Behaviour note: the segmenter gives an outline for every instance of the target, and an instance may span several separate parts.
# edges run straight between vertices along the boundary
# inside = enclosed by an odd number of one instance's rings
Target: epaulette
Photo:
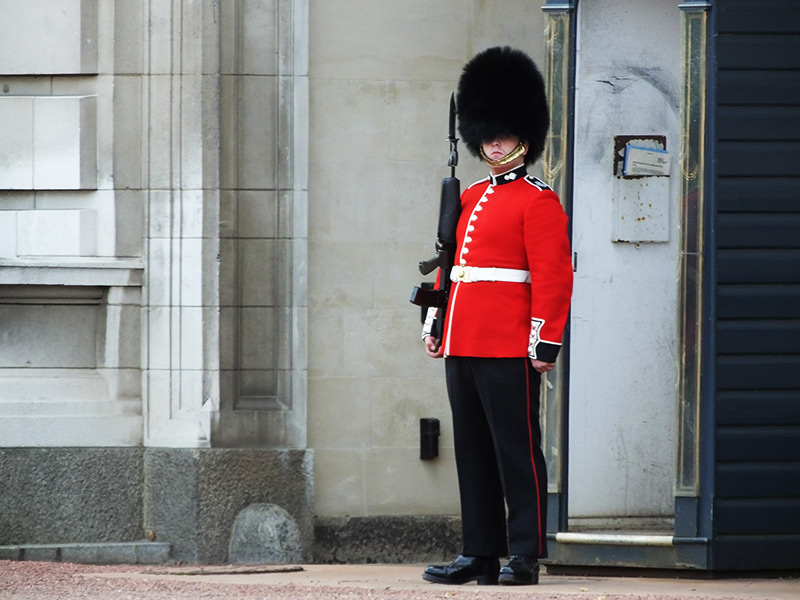
[[[536,177],[531,175],[527,175],[525,179],[528,183],[532,185],[541,191],[552,191],[552,188],[542,181]]]

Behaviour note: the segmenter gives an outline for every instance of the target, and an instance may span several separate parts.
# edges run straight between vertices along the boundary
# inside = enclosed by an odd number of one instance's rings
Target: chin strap
[[[525,147],[523,143],[519,143],[517,147],[502,158],[495,160],[488,158],[485,154],[482,147],[480,149],[480,153],[482,157],[490,166],[495,167],[504,165],[514,160],[520,156],[525,152]]]

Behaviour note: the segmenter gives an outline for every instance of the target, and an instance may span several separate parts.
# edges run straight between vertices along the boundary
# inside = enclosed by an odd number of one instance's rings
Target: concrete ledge
[[[0,259],[0,285],[59,285],[82,286],[129,286],[142,287],[144,266],[141,261],[98,258],[67,257],[60,260],[48,259]]]
[[[581,570],[601,567],[638,569],[647,568],[658,570],[702,570],[710,568],[708,543],[700,539],[676,538],[669,537],[670,543],[666,544],[664,540],[667,536],[607,536],[597,535],[563,538],[564,534],[558,534],[559,537],[548,535],[549,558],[542,561],[546,566],[549,573],[586,572]]]
[[[167,543],[143,541],[138,542],[66,544],[49,544],[0,546],[0,560],[59,562],[90,564],[135,564],[158,565],[168,563],[171,558],[171,545]]]
[[[315,524],[314,560],[318,563],[350,564],[391,563],[420,563],[452,560],[461,551],[461,522],[459,517],[451,516],[376,516],[372,517],[347,517],[318,519]]]

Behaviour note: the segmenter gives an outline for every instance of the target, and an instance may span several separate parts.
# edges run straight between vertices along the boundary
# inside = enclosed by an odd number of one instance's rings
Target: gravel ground
[[[169,579],[130,577],[109,577],[108,575],[125,573],[140,574],[152,573],[156,570],[132,566],[103,566],[62,563],[18,562],[0,561],[0,600],[125,600],[129,599],[200,600],[213,599],[252,600],[349,599],[375,597],[364,594],[370,590],[340,588],[285,586],[251,584],[226,584]],[[408,596],[392,594],[385,597],[399,600]]]
[[[128,599],[183,600],[229,599],[234,600],[348,600],[357,599],[390,600],[520,600],[525,597],[540,600],[728,600],[761,598],[768,600],[800,597],[800,586],[788,588],[788,595],[782,586],[779,594],[774,594],[761,588],[745,593],[746,584],[725,587],[666,582],[663,588],[640,584],[627,579],[620,592],[620,580],[546,577],[542,585],[512,588],[479,586],[454,587],[427,584],[416,576],[418,569],[405,569],[398,577],[396,569],[388,568],[389,574],[381,573],[381,567],[371,566],[327,570],[323,567],[295,568],[277,567],[189,567],[105,566],[56,563],[0,561],[0,600],[124,600]]]

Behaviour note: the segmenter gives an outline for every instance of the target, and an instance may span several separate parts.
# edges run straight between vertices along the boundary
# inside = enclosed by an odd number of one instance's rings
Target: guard
[[[459,132],[469,151],[487,163],[490,175],[468,187],[461,195],[454,260],[449,272],[451,283],[446,311],[430,307],[423,330],[426,355],[435,358],[444,357],[447,388],[452,412],[463,529],[462,553],[450,565],[428,565],[422,577],[432,583],[538,584],[538,559],[546,556],[546,519],[547,477],[539,423],[539,391],[541,374],[552,370],[561,346],[572,292],[572,268],[566,216],[556,194],[544,183],[526,172],[543,151],[549,120],[543,79],[535,64],[524,52],[506,47],[494,47],[477,54],[465,67],[459,81],[456,102]],[[442,330],[433,326],[443,312]],[[507,563],[501,568],[499,559],[509,556]],[[430,333],[443,330],[440,339]]]

